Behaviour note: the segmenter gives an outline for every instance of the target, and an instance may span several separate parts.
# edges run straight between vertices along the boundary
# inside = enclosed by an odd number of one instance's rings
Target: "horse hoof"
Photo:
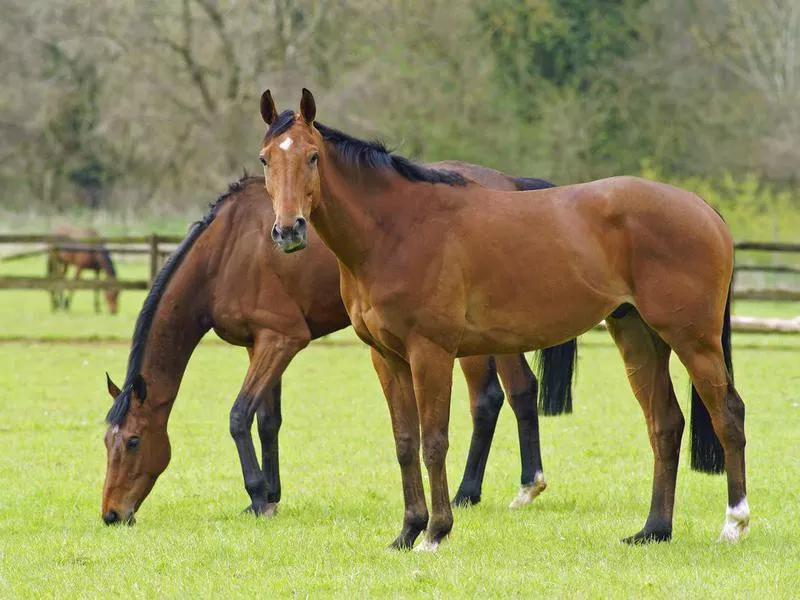
[[[547,485],[544,476],[542,472],[537,472],[532,483],[521,486],[517,496],[512,501],[509,506],[510,509],[517,509],[529,504],[542,492],[546,489]]]
[[[401,536],[399,536],[387,547],[392,550],[402,551],[406,551],[410,550],[412,546]]]
[[[623,539],[622,542],[631,545],[640,545],[652,543],[667,542],[671,540],[671,530],[659,529],[649,529],[645,528],[636,534],[632,536]]]
[[[726,520],[719,538],[720,542],[736,543],[745,535],[749,532],[749,527],[750,513],[746,498],[743,498],[736,507],[726,509]]]
[[[414,552],[436,552],[440,543],[432,541],[425,537],[422,542],[413,549]]]
[[[749,533],[749,525],[744,525],[740,523],[734,524],[733,525],[726,523],[720,535],[719,540],[721,542],[734,543],[738,542],[741,538]]]
[[[252,504],[245,509],[244,508],[243,514],[250,514],[256,517],[262,517],[269,518],[274,516],[277,511],[277,503],[268,502],[264,503]]]
[[[464,494],[458,492],[454,498],[451,504],[455,507],[466,507],[476,505],[480,502],[480,496]]]

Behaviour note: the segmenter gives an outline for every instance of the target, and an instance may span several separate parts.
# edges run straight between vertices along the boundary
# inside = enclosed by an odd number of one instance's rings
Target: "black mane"
[[[107,272],[111,277],[116,278],[117,276],[116,269],[113,261],[107,248],[103,247],[100,251],[101,255],[101,260],[104,261]]]
[[[159,302],[172,276],[177,270],[185,256],[198,238],[213,221],[224,201],[232,195],[242,190],[250,183],[259,179],[248,176],[246,171],[242,178],[230,184],[227,191],[222,194],[209,206],[209,210],[205,217],[192,225],[187,235],[171,255],[157,276],[145,300],[136,322],[128,363],[128,367],[125,382],[106,417],[106,421],[112,425],[121,425],[129,412],[133,381],[140,372],[147,340]]]
[[[453,171],[427,168],[404,157],[393,153],[380,141],[364,141],[315,121],[314,126],[324,139],[332,145],[343,162],[356,168],[375,169],[390,169],[411,182],[439,183],[454,186],[464,186],[468,182],[462,175]],[[294,111],[286,110],[279,115],[269,127],[265,136],[265,141],[275,137],[287,131],[295,121]]]
[[[265,135],[264,141],[271,139],[283,133],[291,127],[295,119],[295,113],[291,110],[285,110],[271,123]]]

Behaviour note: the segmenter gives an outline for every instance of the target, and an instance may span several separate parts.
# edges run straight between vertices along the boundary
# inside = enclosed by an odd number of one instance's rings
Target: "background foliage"
[[[271,87],[281,108],[296,105],[302,85],[316,92],[321,120],[365,137],[380,136],[414,157],[432,160],[459,158],[566,184],[619,173],[652,173],[678,183],[689,181],[718,198],[743,185],[746,203],[754,195],[796,213],[800,153],[800,3],[789,0],[214,0],[0,0],[0,72],[6,84],[0,96],[0,177],[4,207],[57,211],[99,207],[136,213],[197,206],[246,167],[257,171],[256,150],[263,128],[255,108],[262,89]],[[738,211],[738,197],[727,200],[727,210]]]

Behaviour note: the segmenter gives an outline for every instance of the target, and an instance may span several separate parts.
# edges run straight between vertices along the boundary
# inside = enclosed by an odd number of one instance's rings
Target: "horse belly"
[[[576,273],[565,273],[552,277],[539,277],[529,273],[524,277],[516,275],[506,278],[498,271],[470,290],[466,319],[467,323],[459,349],[460,355],[525,351],[553,346],[571,339],[596,325],[619,305],[631,299],[625,283],[602,268]]]
[[[469,324],[464,331],[458,352],[459,357],[483,354],[500,354],[524,352],[557,345],[575,337],[592,328],[610,313],[620,303],[604,301],[586,303],[580,310],[564,310],[557,312],[535,308],[520,311],[518,307],[501,306],[487,309],[491,314],[485,318]]]

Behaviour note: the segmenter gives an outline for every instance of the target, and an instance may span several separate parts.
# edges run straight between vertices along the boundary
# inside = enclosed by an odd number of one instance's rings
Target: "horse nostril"
[[[280,231],[279,226],[275,225],[272,229],[271,236],[273,240],[273,241],[277,242],[280,238]]]
[[[297,234],[301,234],[305,233],[307,227],[307,223],[305,218],[301,217],[297,217],[294,226],[294,232]]]
[[[104,522],[108,525],[114,524],[120,522],[119,516],[116,511],[110,510],[112,511],[107,512],[103,517]]]

